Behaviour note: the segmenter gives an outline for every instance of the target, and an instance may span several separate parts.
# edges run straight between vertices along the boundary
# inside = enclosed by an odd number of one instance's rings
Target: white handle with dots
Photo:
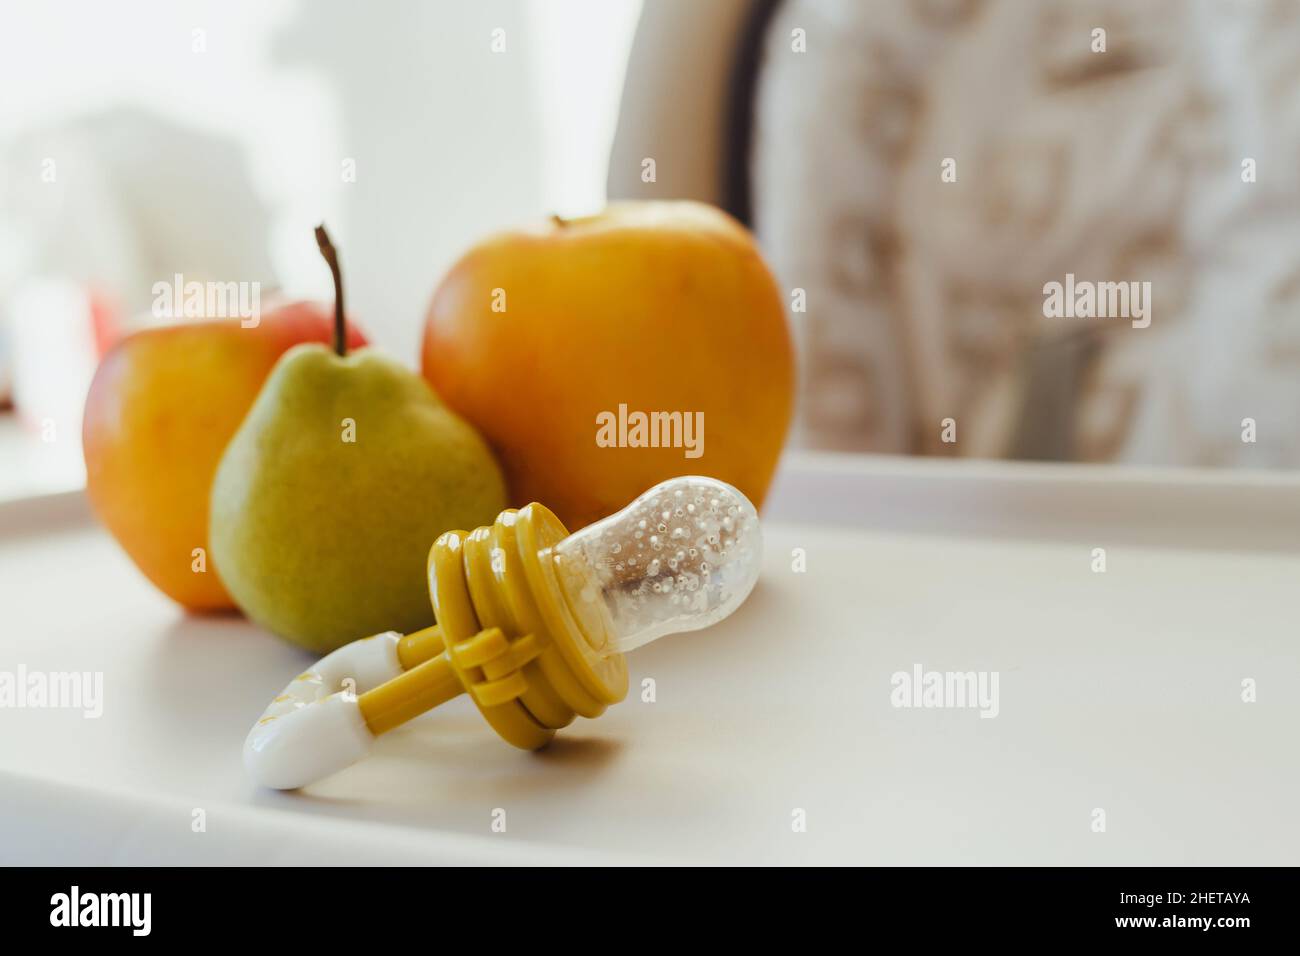
[[[388,632],[349,643],[321,659],[315,666],[295,679],[272,701],[245,741],[243,757],[248,774],[260,785],[275,789],[297,789],[344,768],[366,755],[374,739],[361,713],[355,696],[380,685],[404,672],[398,654],[399,633]]]

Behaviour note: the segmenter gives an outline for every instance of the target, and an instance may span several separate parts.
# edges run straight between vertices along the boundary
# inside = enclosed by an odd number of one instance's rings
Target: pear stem
[[[344,315],[344,296],[341,275],[336,251],[322,223],[315,228],[315,235],[320,251],[330,268],[333,280],[335,295],[334,338],[334,350],[339,357],[345,357],[347,350],[347,336]]]

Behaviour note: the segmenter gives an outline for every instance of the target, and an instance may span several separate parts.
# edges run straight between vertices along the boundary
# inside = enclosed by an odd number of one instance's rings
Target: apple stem
[[[335,294],[334,349],[338,357],[345,357],[347,350],[347,336],[344,315],[344,298],[342,280],[336,251],[322,223],[315,228],[315,235],[320,251],[330,268],[333,280]]]
[[[568,226],[568,220],[558,214],[552,213],[550,217],[554,225],[562,228]]]

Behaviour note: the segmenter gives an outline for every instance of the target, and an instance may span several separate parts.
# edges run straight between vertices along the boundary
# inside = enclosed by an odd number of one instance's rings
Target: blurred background
[[[846,451],[1289,469],[1300,463],[1300,9],[1292,0],[1061,0],[1047,5],[1001,0],[439,0],[203,2],[52,0],[3,4],[0,41],[0,497],[77,487],[81,483],[80,408],[98,357],[119,337],[149,323],[153,283],[171,278],[256,281],[290,295],[329,299],[330,285],[309,231],[324,219],[342,250],[351,308],[377,344],[414,366],[424,309],[441,274],[469,244],[493,230],[549,214],[581,215],[614,198],[696,198],[720,204],[754,229],[789,299],[802,359],[797,444]],[[1043,285],[1071,274],[1088,281],[1151,282],[1150,327],[1125,320],[1044,318]],[[656,160],[655,181],[643,181],[644,158]],[[941,438],[951,418],[958,441]]]

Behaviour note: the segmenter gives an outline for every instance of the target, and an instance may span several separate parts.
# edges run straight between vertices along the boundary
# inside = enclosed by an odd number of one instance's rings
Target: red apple
[[[280,355],[297,343],[333,341],[333,307],[296,301],[264,314],[256,327],[244,328],[238,319],[207,320],[141,331],[122,340],[103,358],[89,390],[82,428],[89,498],[97,514],[143,573],[173,600],[190,609],[211,610],[235,607],[209,558],[207,537],[209,490],[220,457]],[[365,345],[365,337],[349,324],[348,347]]]

